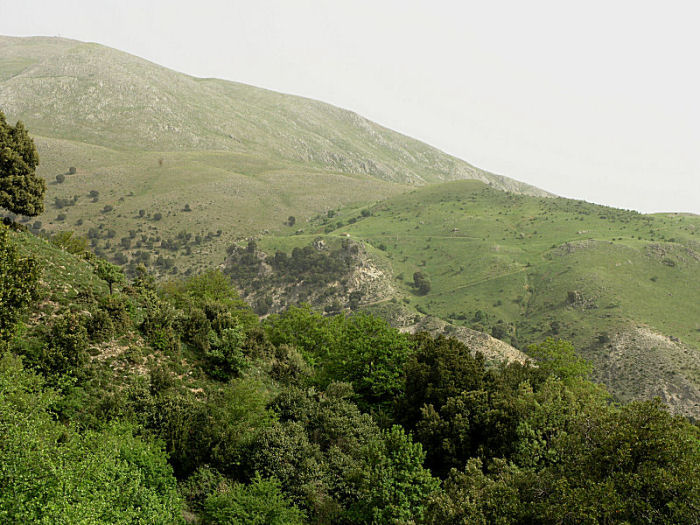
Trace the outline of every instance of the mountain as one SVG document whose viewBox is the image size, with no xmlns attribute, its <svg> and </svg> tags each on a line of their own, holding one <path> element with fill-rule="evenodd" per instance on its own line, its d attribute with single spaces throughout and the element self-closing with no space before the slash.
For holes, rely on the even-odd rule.
<svg viewBox="0 0 700 525">
<path fill-rule="evenodd" d="M 280 251 L 288 254 L 320 237 L 328 247 L 341 238 L 359 244 L 374 260 L 391 291 L 380 298 L 367 294 L 359 303 L 408 328 L 426 314 L 448 323 L 439 330 L 454 335 L 467 328 L 490 333 L 522 349 L 549 337 L 571 340 L 579 352 L 595 365 L 594 375 L 621 400 L 646 399 L 658 396 L 677 411 L 700 418 L 700 249 L 700 216 L 676 214 L 647 215 L 563 198 L 544 198 L 500 192 L 478 181 L 457 181 L 417 189 L 364 208 L 345 208 L 331 219 L 319 216 L 309 224 L 309 234 L 263 237 L 257 245 L 270 255 Z M 418 271 L 431 283 L 424 295 L 415 287 L 413 276 Z M 273 296 L 272 307 L 281 300 Z"/>
<path fill-rule="evenodd" d="M 540 194 L 544 192 L 520 182 L 488 173 L 418 141 L 382 127 L 352 112 L 313 100 L 278 93 L 242 84 L 214 79 L 201 79 L 178 73 L 134 56 L 99 45 L 57 38 L 2 38 L 0 42 L 0 98 L 4 110 L 10 119 L 21 118 L 35 134 L 111 148 L 150 151 L 223 151 L 281 162 L 300 163 L 339 173 L 368 175 L 386 181 L 416 184 L 468 178 L 483 180 L 503 189 Z"/>
<path fill-rule="evenodd" d="M 36 231 L 74 230 L 85 235 L 93 228 L 105 242 L 92 247 L 107 257 L 116 255 L 119 240 L 127 236 L 146 247 L 184 232 L 208 241 L 192 246 L 188 255 L 164 251 L 160 270 L 196 270 L 221 260 L 227 246 L 237 239 L 281 228 L 291 215 L 303 229 L 303 221 L 315 213 L 348 204 L 375 201 L 407 190 L 413 185 L 476 177 L 501 189 L 543 195 L 547 193 L 517 181 L 485 172 L 427 145 L 380 126 L 356 114 L 316 101 L 222 80 L 193 78 L 105 46 L 59 38 L 24 38 L 0 37 L 0 108 L 11 122 L 21 119 L 35 138 L 41 159 L 39 174 L 51 182 L 47 194 L 47 210 L 39 220 Z M 65 183 L 53 182 L 59 174 L 65 174 Z"/>
<path fill-rule="evenodd" d="M 0 107 L 11 121 L 21 118 L 34 137 L 41 157 L 40 172 L 49 182 L 46 213 L 36 219 L 19 218 L 36 232 L 71 230 L 88 237 L 92 251 L 133 271 L 141 263 L 163 280 L 177 274 L 195 274 L 216 266 L 225 267 L 257 310 L 275 312 L 305 297 L 329 313 L 362 308 L 380 313 L 404 331 L 427 329 L 475 341 L 475 330 L 495 336 L 489 343 L 495 354 L 521 360 L 527 345 L 551 336 L 569 339 L 595 366 L 595 377 L 606 384 L 620 401 L 659 396 L 677 412 L 700 418 L 700 269 L 699 216 L 647 215 L 555 197 L 539 189 L 479 169 L 424 144 L 328 104 L 222 80 L 194 78 L 103 46 L 63 39 L 0 37 Z M 314 273 L 321 239 L 331 251 L 348 238 L 361 247 L 362 263 L 356 272 L 334 275 L 322 283 Z M 308 265 L 299 287 L 285 273 Z M 235 258 L 253 236 L 258 247 Z M 414 287 L 415 273 L 430 286 Z M 277 251 L 288 254 L 277 267 Z M 271 269 L 281 271 L 273 283 Z"/>
</svg>

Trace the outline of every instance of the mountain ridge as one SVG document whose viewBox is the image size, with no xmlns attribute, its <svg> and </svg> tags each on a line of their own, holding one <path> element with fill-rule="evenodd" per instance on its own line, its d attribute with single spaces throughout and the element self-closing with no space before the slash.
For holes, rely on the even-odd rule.
<svg viewBox="0 0 700 525">
<path fill-rule="evenodd" d="M 0 52 L 5 56 L 0 63 L 0 98 L 8 117 L 21 119 L 37 134 L 55 138 L 74 139 L 98 145 L 153 151 L 192 150 L 223 150 L 241 153 L 246 152 L 293 162 L 300 162 L 344 173 L 364 174 L 383 180 L 402 183 L 421 184 L 473 177 L 505 190 L 547 196 L 545 191 L 506 177 L 489 173 L 417 140 L 376 124 L 354 112 L 308 98 L 285 94 L 232 81 L 195 77 L 166 68 L 136 56 L 97 44 L 67 39 L 0 37 Z"/>
</svg>

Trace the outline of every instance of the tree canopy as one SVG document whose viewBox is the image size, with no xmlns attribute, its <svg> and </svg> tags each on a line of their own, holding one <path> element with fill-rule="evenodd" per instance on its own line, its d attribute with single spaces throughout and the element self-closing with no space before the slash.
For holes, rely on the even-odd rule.
<svg viewBox="0 0 700 525">
<path fill-rule="evenodd" d="M 0 206 L 16 214 L 28 216 L 36 216 L 43 212 L 44 206 L 43 200 L 46 187 L 44 179 L 37 177 L 35 171 L 40 159 L 33 141 L 20 121 L 14 127 L 8 124 L 4 113 L 0 110 Z"/>
</svg>

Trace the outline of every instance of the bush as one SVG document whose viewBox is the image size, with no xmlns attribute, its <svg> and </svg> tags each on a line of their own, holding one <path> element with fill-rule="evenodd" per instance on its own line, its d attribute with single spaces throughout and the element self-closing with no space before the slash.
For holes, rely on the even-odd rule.
<svg viewBox="0 0 700 525">
<path fill-rule="evenodd" d="M 56 175 L 56 182 L 60 184 L 64 182 L 65 180 L 65 175 L 63 174 L 60 174 Z"/>
<path fill-rule="evenodd" d="M 67 374 L 76 376 L 81 375 L 89 360 L 87 351 L 88 341 L 88 335 L 83 318 L 73 313 L 66 313 L 56 318 L 44 334 L 45 345 L 40 358 L 39 367 L 47 375 L 62 375 Z"/>
<path fill-rule="evenodd" d="M 201 512 L 204 507 L 205 500 L 209 497 L 218 493 L 226 492 L 229 488 L 229 483 L 224 476 L 215 469 L 208 466 L 203 466 L 199 468 L 181 484 L 180 491 L 187 502 L 190 509 Z M 213 518 L 210 515 L 209 519 Z"/>
<path fill-rule="evenodd" d="M 292 504 L 288 497 L 282 492 L 280 484 L 276 479 L 264 480 L 257 474 L 248 485 L 237 483 L 207 497 L 204 505 L 203 520 L 205 524 L 239 523 L 249 525 L 301 525 L 305 523 L 305 515 L 302 511 Z"/>
<path fill-rule="evenodd" d="M 23 370 L 18 358 L 0 357 L 0 466 L 0 523 L 181 523 L 182 504 L 176 490 L 176 482 L 166 456 L 158 446 L 134 436 L 134 431 L 129 425 L 108 424 L 98 431 L 89 431 L 79 434 L 72 425 L 65 425 L 55 419 L 52 408 L 61 398 L 42 388 L 42 381 L 34 375 Z"/>
<path fill-rule="evenodd" d="M 87 332 L 91 340 L 95 342 L 102 342 L 111 339 L 115 332 L 113 323 L 108 313 L 103 310 L 98 310 L 92 314 L 86 323 Z"/>
</svg>

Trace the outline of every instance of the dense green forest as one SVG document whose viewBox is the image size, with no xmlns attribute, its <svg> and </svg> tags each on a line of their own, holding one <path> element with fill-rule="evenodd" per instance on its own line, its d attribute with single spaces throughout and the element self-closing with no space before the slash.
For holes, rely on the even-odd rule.
<svg viewBox="0 0 700 525">
<path fill-rule="evenodd" d="M 659 401 L 613 404 L 604 388 L 589 381 L 590 367 L 566 341 L 548 339 L 529 349 L 538 366 L 489 362 L 453 338 L 402 334 L 377 317 L 362 313 L 324 317 L 303 304 L 262 320 L 238 296 L 226 275 L 217 271 L 158 285 L 143 271 L 128 282 L 116 268 L 77 248 L 75 256 L 30 234 L 3 227 L 0 231 L 0 282 L 2 353 L 0 366 L 0 521 L 6 523 L 379 523 L 696 523 L 700 510 L 700 430 L 690 420 L 671 415 Z M 52 261 L 61 261 L 61 269 L 47 276 Z"/>
</svg>

